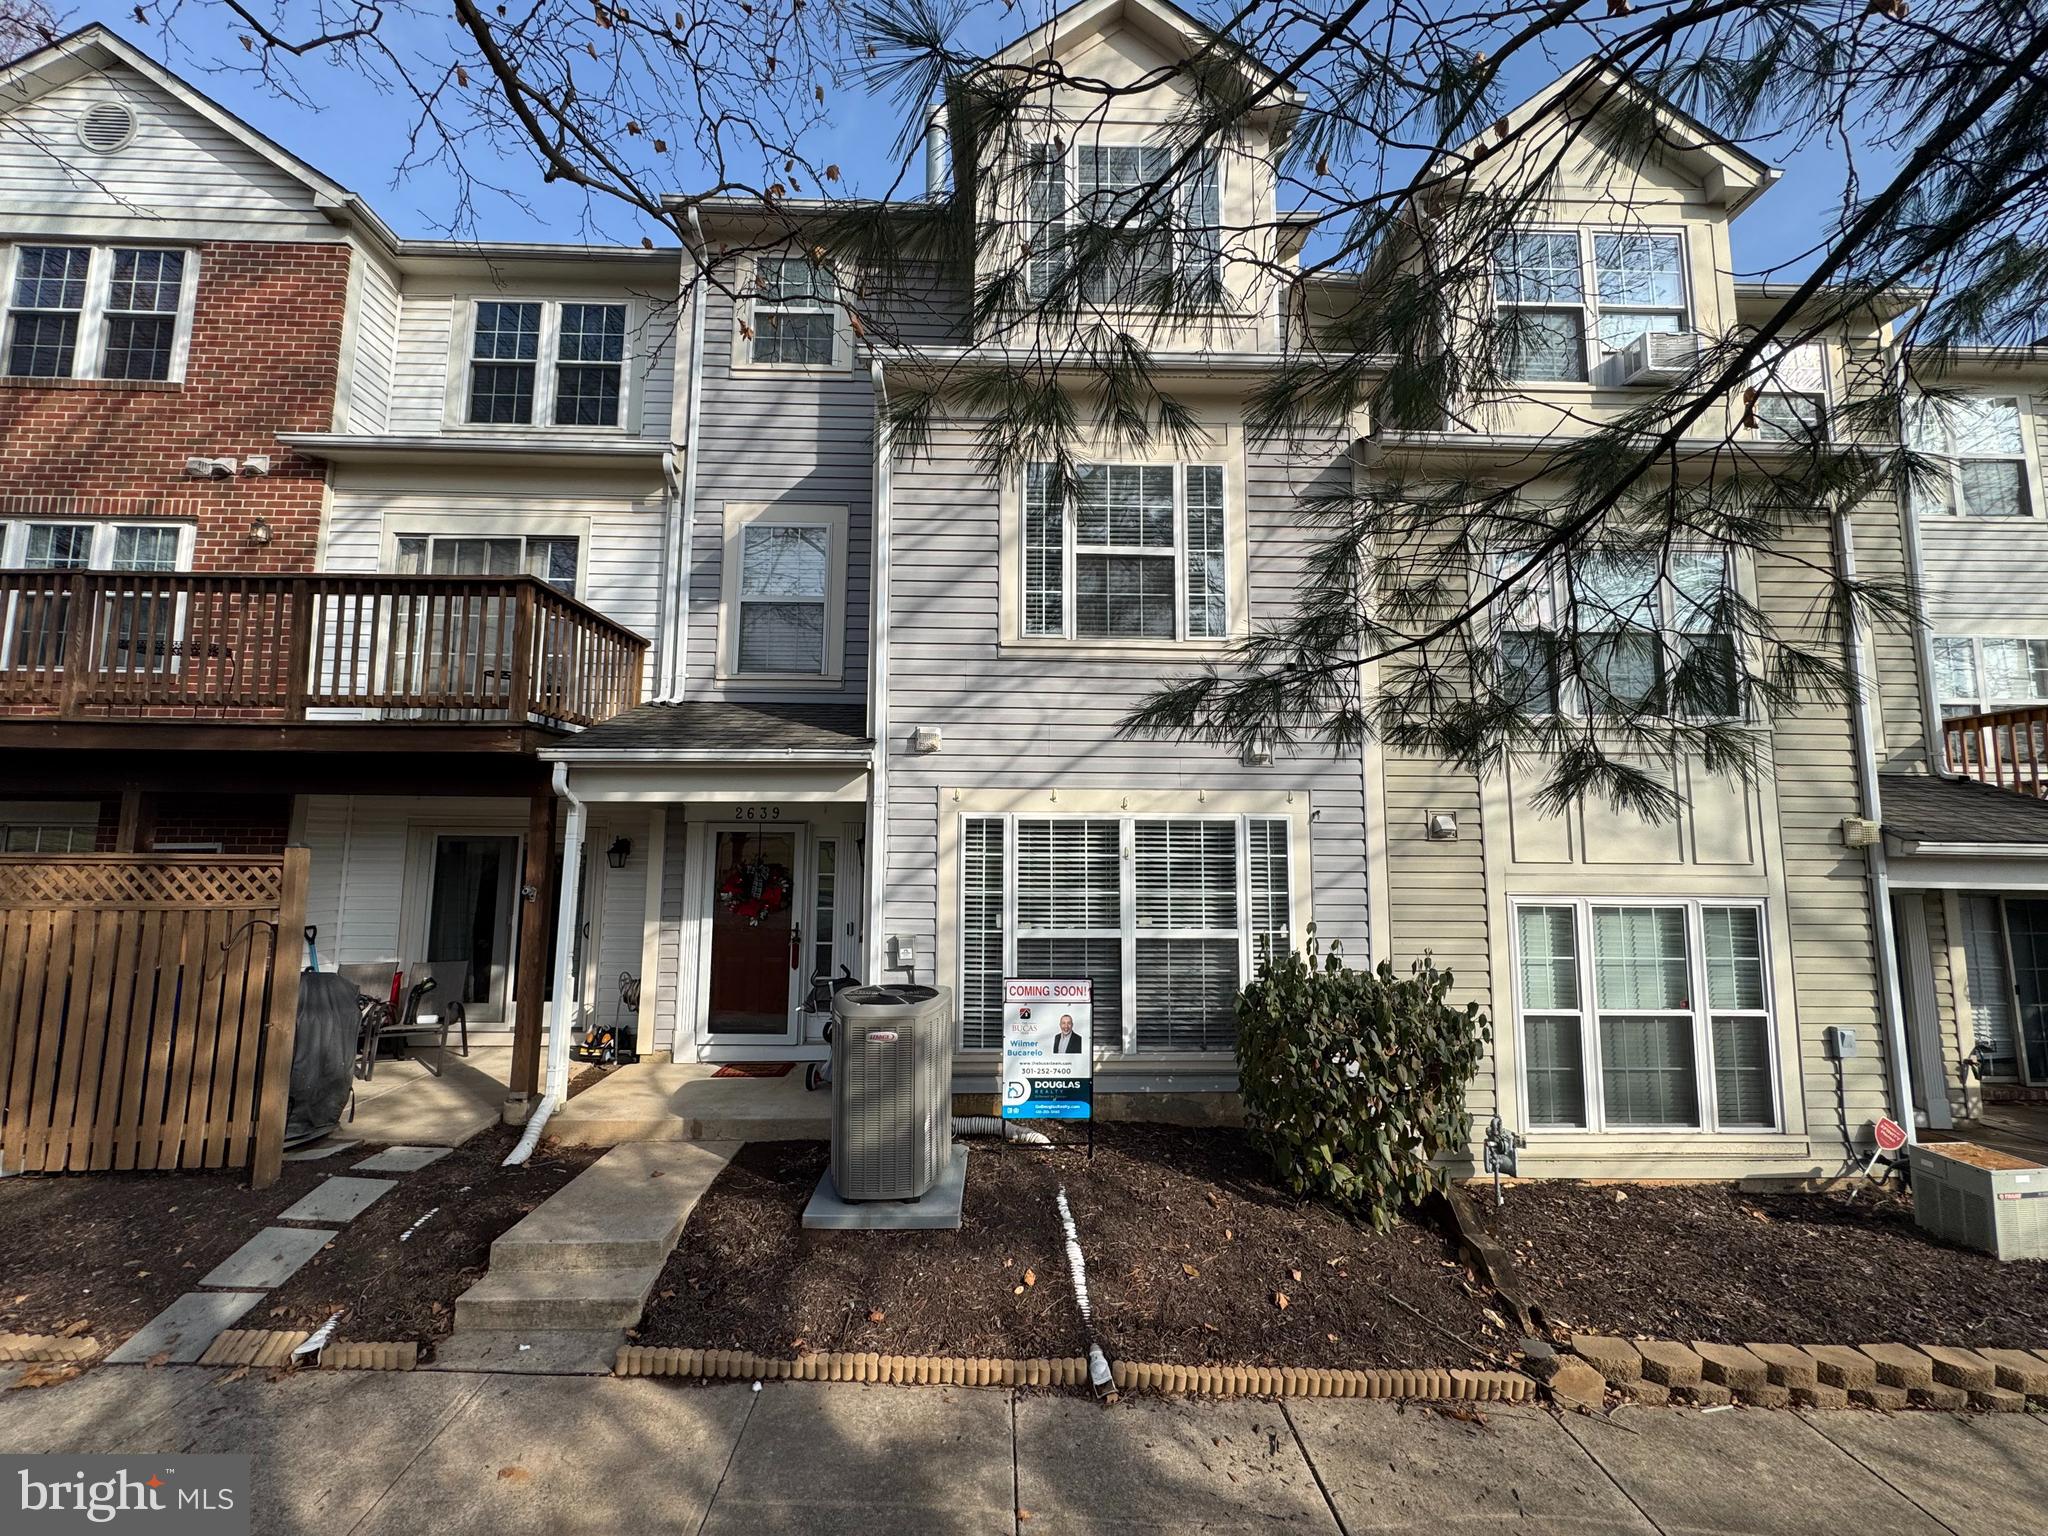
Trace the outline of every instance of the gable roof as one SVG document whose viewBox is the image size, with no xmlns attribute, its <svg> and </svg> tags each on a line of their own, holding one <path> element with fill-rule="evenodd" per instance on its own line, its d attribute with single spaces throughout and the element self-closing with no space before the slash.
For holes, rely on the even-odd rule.
<svg viewBox="0 0 2048 1536">
<path fill-rule="evenodd" d="M 1723 203 L 1732 219 L 1780 178 L 1778 169 L 1714 132 L 1710 127 L 1619 70 L 1605 64 L 1570 69 L 1505 114 L 1502 119 L 1511 134 L 1543 116 L 1577 111 L 1589 122 L 1614 95 L 1625 95 L 1650 108 L 1661 129 L 1660 145 L 1695 165 L 1705 189 Z M 1494 129 L 1490 127 L 1453 148 L 1434 155 L 1422 174 L 1425 181 L 1434 175 L 1453 176 L 1457 166 L 1487 154 Z"/>
<path fill-rule="evenodd" d="M 1231 42 L 1199 18 L 1167 0 L 1077 0 L 988 58 L 986 67 L 1022 66 L 1066 53 L 1122 23 L 1170 49 L 1189 54 L 1214 44 Z M 1277 75 L 1261 61 L 1234 46 L 1231 55 L 1254 88 L 1272 87 L 1268 97 L 1276 107 L 1298 105 L 1300 93 L 1284 83 L 1276 85 Z"/>
<path fill-rule="evenodd" d="M 79 79 L 118 68 L 129 70 L 307 188 L 314 209 L 362 231 L 389 252 L 395 252 L 401 243 L 379 216 L 357 195 L 204 94 L 101 23 L 92 23 L 0 67 L 0 111 L 31 103 L 50 91 Z"/>
</svg>

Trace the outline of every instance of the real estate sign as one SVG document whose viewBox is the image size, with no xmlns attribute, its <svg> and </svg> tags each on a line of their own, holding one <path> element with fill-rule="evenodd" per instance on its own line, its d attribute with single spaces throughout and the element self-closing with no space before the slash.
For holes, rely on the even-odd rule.
<svg viewBox="0 0 2048 1536">
<path fill-rule="evenodd" d="M 1092 1069 L 1094 1049 L 1092 1022 L 1092 982 L 1088 979 L 1036 979 L 1006 978 L 1003 983 L 1003 1077 L 1001 1116 L 1006 1119 L 1092 1119 Z"/>
</svg>

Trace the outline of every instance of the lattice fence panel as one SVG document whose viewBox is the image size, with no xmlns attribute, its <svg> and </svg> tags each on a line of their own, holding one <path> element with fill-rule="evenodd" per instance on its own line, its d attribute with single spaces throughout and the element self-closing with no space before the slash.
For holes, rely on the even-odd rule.
<svg viewBox="0 0 2048 1536">
<path fill-rule="evenodd" d="M 259 1183 L 274 1177 L 281 1146 L 296 1004 L 307 854 L 293 848 L 280 860 L 163 856 L 0 856 L 0 1159 L 8 1173 L 230 1167 L 253 1163 Z"/>
</svg>

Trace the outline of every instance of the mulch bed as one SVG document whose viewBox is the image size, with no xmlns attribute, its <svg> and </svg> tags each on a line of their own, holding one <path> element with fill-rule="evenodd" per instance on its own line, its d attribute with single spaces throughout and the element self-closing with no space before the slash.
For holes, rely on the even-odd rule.
<svg viewBox="0 0 2048 1536">
<path fill-rule="evenodd" d="M 262 1191 L 250 1190 L 246 1171 L 29 1175 L 0 1180 L 0 1332 L 55 1333 L 83 1319 L 102 1344 L 119 1344 L 335 1169 L 331 1163 L 285 1163 L 279 1182 Z"/>
<path fill-rule="evenodd" d="M 1406 1222 L 1385 1235 L 1357 1226 L 1322 1204 L 1295 1200 L 1267 1183 L 1264 1165 L 1237 1131 L 1104 1123 L 1091 1161 L 1078 1147 L 1053 1153 L 975 1140 L 960 1231 L 935 1233 L 804 1232 L 799 1219 L 829 1156 L 818 1142 L 747 1145 L 695 1209 L 636 1335 L 641 1344 L 744 1349 L 782 1357 L 811 1350 L 1029 1358 L 1081 1355 L 1087 1346 L 1069 1279 L 1055 1192 L 1064 1184 L 1080 1235 L 1098 1331 L 1112 1359 L 1353 1367 L 1492 1364 L 1507 1341 L 1485 1312 L 1489 1304 L 1437 1230 Z"/>
<path fill-rule="evenodd" d="M 1612 1334 L 1730 1342 L 1893 1342 L 2033 1348 L 2048 1343 L 2048 1262 L 2009 1262 L 1942 1244 L 1916 1229 L 1910 1198 L 1867 1187 L 1850 1194 L 1745 1194 L 1731 1185 L 1618 1187 L 1545 1181 L 1512 1188 L 1497 1212 L 1488 1193 L 1475 1192 L 1475 1204 L 1514 1257 L 1525 1295 L 1557 1327 Z"/>
<path fill-rule="evenodd" d="M 456 1298 L 485 1274 L 491 1242 L 599 1157 L 606 1149 L 561 1146 L 545 1137 L 526 1164 L 510 1168 L 499 1166 L 521 1134 L 515 1127 L 489 1127 L 426 1168 L 393 1176 L 399 1185 L 357 1217 L 250 1316 L 248 1326 L 314 1329 L 337 1310 L 344 1310 L 336 1336 L 356 1341 L 421 1341 L 424 1358 L 431 1358 L 431 1344 L 452 1330 Z M 346 1172 L 351 1156 L 329 1171 Z"/>
</svg>

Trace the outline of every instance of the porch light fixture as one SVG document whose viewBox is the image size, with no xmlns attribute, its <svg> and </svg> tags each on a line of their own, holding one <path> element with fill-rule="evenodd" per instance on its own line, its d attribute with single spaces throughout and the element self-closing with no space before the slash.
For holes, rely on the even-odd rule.
<svg viewBox="0 0 2048 1536">
<path fill-rule="evenodd" d="M 632 848 L 631 841 L 623 836 L 616 836 L 608 846 L 606 852 L 607 864 L 614 869 L 624 869 L 630 857 Z"/>
<path fill-rule="evenodd" d="M 273 534 L 271 527 L 265 518 L 258 516 L 252 520 L 247 532 L 247 538 L 250 543 L 259 547 L 266 546 L 272 542 Z"/>
</svg>

